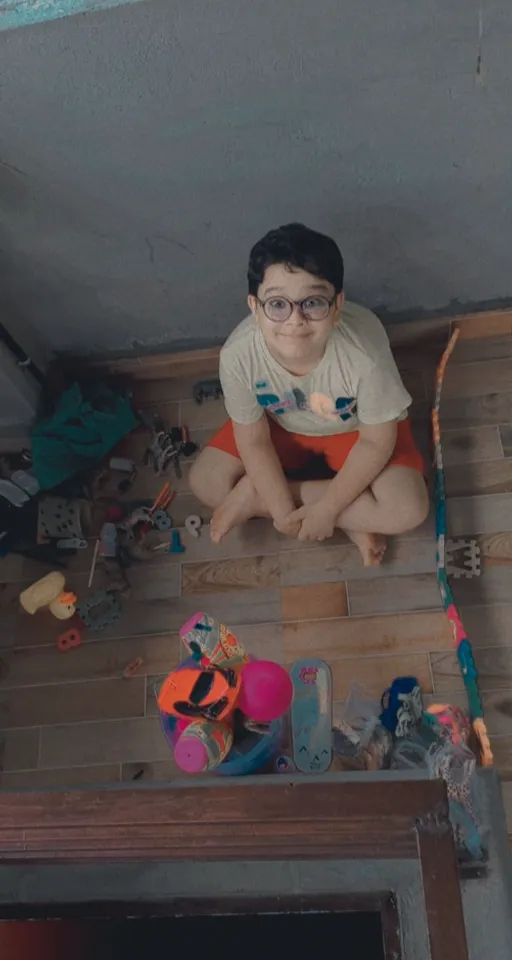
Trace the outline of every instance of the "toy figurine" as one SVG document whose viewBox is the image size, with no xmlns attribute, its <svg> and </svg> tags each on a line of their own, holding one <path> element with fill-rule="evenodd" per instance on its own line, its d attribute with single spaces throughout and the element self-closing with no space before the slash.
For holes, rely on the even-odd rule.
<svg viewBox="0 0 512 960">
<path fill-rule="evenodd" d="M 35 614 L 38 609 L 48 607 L 51 613 L 58 619 L 63 620 L 68 619 L 75 614 L 76 594 L 64 592 L 65 578 L 61 572 L 53 571 L 37 581 L 23 591 L 20 595 L 20 602 L 25 611 L 30 614 Z"/>
<path fill-rule="evenodd" d="M 250 658 L 241 643 L 227 627 L 205 613 L 198 613 L 183 625 L 179 635 L 191 656 L 165 679 L 157 698 L 164 728 L 170 732 L 176 763 L 184 772 L 195 773 L 213 769 L 225 760 L 236 742 L 236 730 L 245 725 L 238 723 L 236 717 L 255 722 L 269 724 L 281 718 L 289 708 L 293 692 L 290 678 L 285 668 L 274 662 Z"/>
</svg>

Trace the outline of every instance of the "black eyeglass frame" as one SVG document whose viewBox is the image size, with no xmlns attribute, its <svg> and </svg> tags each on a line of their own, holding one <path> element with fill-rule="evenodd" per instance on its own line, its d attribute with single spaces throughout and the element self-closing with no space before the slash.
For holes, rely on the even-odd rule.
<svg viewBox="0 0 512 960">
<path fill-rule="evenodd" d="M 331 309 L 337 298 L 337 293 L 331 298 L 321 295 L 314 297 L 310 296 L 297 301 L 286 297 L 280 296 L 269 297 L 264 301 L 257 297 L 255 298 L 267 318 L 274 323 L 284 323 L 292 316 L 294 307 L 299 307 L 302 316 L 309 322 L 321 322 L 327 318 Z M 274 299 L 278 299 L 288 303 L 290 310 L 289 314 L 281 319 L 277 319 L 269 315 L 266 308 L 269 302 Z M 310 318 L 304 309 L 304 304 L 313 299 L 325 301 L 326 309 L 324 316 L 317 318 Z"/>
</svg>

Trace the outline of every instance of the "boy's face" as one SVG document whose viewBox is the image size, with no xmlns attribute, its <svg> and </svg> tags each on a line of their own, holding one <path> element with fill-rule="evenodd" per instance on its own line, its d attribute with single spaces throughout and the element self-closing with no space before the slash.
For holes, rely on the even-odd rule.
<svg viewBox="0 0 512 960">
<path fill-rule="evenodd" d="M 285 365 L 296 363 L 307 366 L 309 360 L 314 364 L 322 357 L 331 332 L 341 313 L 343 302 L 343 293 L 336 295 L 333 286 L 327 281 L 299 269 L 290 270 L 282 263 L 267 268 L 257 296 L 249 296 L 248 303 L 272 354 Z M 294 305 L 291 315 L 286 319 L 280 319 L 290 310 L 285 301 L 307 301 L 303 308 L 314 316 L 323 314 L 323 301 L 328 300 L 330 305 L 326 314 L 322 319 L 308 319 L 298 305 Z M 276 318 L 270 320 L 269 315 Z"/>
</svg>

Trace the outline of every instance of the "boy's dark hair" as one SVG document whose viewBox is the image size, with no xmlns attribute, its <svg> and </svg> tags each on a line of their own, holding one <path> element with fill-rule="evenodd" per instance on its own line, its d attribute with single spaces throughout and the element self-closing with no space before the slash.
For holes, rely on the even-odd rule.
<svg viewBox="0 0 512 960">
<path fill-rule="evenodd" d="M 284 264 L 292 268 L 301 269 L 332 284 L 337 294 L 343 291 L 344 267 L 342 255 L 334 240 L 299 223 L 291 223 L 270 231 L 254 245 L 250 253 L 248 269 L 249 294 L 256 296 L 259 287 L 263 280 L 266 269 L 275 264 Z"/>
</svg>

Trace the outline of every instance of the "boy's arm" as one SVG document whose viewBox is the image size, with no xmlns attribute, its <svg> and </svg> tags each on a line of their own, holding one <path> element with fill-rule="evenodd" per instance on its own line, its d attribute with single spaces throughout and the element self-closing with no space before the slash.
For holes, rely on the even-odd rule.
<svg viewBox="0 0 512 960">
<path fill-rule="evenodd" d="M 320 503 L 327 514 L 337 518 L 379 475 L 389 460 L 395 448 L 397 433 L 397 424 L 395 420 L 381 424 L 373 425 L 359 424 L 359 439 L 353 447 L 343 467 L 333 479 Z"/>
<path fill-rule="evenodd" d="M 350 452 L 342 468 L 330 483 L 324 496 L 316 503 L 296 510 L 289 518 L 290 523 L 300 519 L 302 524 L 298 539 L 305 540 L 327 539 L 331 537 L 339 515 L 374 481 L 391 457 L 396 443 L 397 429 L 396 420 L 376 425 L 360 424 L 358 440 Z"/>
<path fill-rule="evenodd" d="M 256 423 L 246 424 L 234 423 L 234 434 L 239 453 L 247 474 L 259 495 L 265 504 L 278 528 L 294 509 L 293 499 L 282 467 L 271 439 L 267 418 L 263 416 Z M 300 527 L 300 522 L 296 520 L 289 531 L 297 534 Z"/>
</svg>

